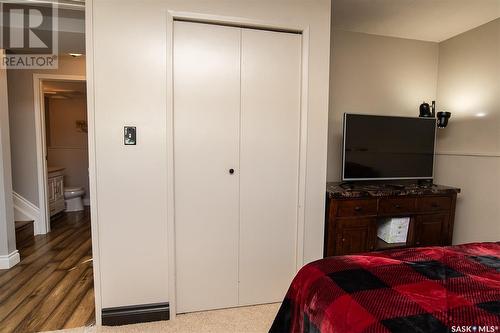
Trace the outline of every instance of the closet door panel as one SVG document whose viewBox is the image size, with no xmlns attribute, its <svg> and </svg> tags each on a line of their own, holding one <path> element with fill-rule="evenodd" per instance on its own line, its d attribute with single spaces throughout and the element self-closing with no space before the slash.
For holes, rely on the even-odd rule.
<svg viewBox="0 0 500 333">
<path fill-rule="evenodd" d="M 237 175 L 228 173 L 231 168 L 238 170 L 239 147 L 240 71 L 240 29 L 199 23 L 174 22 L 174 143 L 176 263 L 177 312 L 187 312 L 235 306 L 238 302 L 237 285 L 239 195 Z"/>
<path fill-rule="evenodd" d="M 281 301 L 296 271 L 296 252 L 300 119 L 301 45 L 301 35 L 248 29 L 242 29 L 241 92 L 240 193 L 240 230 L 239 295 L 240 305 Z"/>
</svg>

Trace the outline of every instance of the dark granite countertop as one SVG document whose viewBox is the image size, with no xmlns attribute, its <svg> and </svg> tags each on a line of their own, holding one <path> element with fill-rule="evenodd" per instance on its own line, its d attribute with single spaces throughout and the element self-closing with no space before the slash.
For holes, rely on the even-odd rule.
<svg viewBox="0 0 500 333">
<path fill-rule="evenodd" d="M 327 193 L 330 198 L 342 199 L 343 198 L 359 198 L 374 197 L 397 196 L 425 195 L 454 194 L 461 193 L 459 188 L 435 184 L 429 185 L 420 185 L 416 183 L 394 184 L 366 184 L 368 183 L 358 184 L 354 183 L 348 184 L 336 182 L 329 182 L 327 185 Z"/>
</svg>

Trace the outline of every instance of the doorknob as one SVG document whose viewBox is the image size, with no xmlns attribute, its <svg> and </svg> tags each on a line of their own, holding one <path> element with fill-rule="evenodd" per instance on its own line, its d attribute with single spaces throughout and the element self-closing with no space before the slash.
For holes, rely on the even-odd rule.
<svg viewBox="0 0 500 333">
<path fill-rule="evenodd" d="M 234 169 L 230 168 L 232 169 L 229 169 L 229 173 L 232 174 L 234 174 Z"/>
</svg>

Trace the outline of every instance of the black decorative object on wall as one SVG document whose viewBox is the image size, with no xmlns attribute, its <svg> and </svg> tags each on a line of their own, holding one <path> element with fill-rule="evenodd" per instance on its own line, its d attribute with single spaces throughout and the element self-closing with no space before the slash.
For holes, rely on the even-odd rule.
<svg viewBox="0 0 500 333">
<path fill-rule="evenodd" d="M 431 109 L 429 104 L 425 102 L 424 102 L 420 105 L 419 110 L 420 112 L 419 117 L 432 117 Z"/>
<path fill-rule="evenodd" d="M 438 112 L 437 115 L 437 123 L 439 128 L 444 128 L 447 126 L 449 118 L 451 117 L 451 113 L 449 112 Z"/>
<path fill-rule="evenodd" d="M 437 112 L 437 115 L 436 112 L 436 104 L 433 100 L 431 105 L 427 104 L 429 103 L 423 102 L 419 107 L 419 117 L 431 117 L 433 118 L 437 116 L 437 122 L 438 128 L 444 128 L 447 126 L 449 118 L 451 117 L 451 113 L 449 112 Z"/>
</svg>

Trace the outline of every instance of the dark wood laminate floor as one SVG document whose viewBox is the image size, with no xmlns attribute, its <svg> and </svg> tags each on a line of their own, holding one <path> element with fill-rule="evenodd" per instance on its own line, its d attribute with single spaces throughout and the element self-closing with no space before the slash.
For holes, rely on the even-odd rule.
<svg viewBox="0 0 500 333">
<path fill-rule="evenodd" d="M 21 262 L 9 270 L 0 270 L 0 332 L 35 332 L 77 327 L 89 325 L 95 323 L 93 279 L 90 222 L 90 214 L 88 210 L 78 213 L 67 213 L 51 222 L 51 233 L 36 236 L 34 244 L 20 250 Z"/>
</svg>

